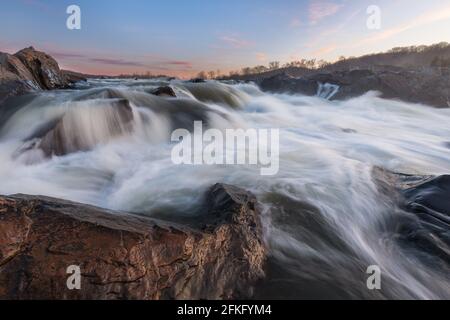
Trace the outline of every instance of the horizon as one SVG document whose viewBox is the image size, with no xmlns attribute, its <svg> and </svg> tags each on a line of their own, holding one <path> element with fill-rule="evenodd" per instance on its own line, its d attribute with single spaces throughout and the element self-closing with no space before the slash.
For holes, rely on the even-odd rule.
<svg viewBox="0 0 450 320">
<path fill-rule="evenodd" d="M 164 74 L 184 78 L 193 77 L 201 71 L 219 70 L 224 74 L 249 66 L 266 65 L 273 61 L 284 63 L 301 59 L 321 59 L 332 62 L 343 56 L 348 57 L 383 52 L 395 47 L 432 44 L 450 40 L 450 1 L 433 1 L 412 4 L 404 0 L 394 1 L 376 1 L 381 11 L 381 29 L 369 30 L 365 24 L 369 16 L 366 10 L 373 2 L 340 0 L 328 1 L 297 1 L 287 0 L 274 3 L 267 1 L 247 1 L 243 3 L 233 0 L 226 3 L 193 1 L 189 2 L 176 1 L 171 4 L 160 2 L 136 1 L 122 5 L 119 1 L 98 1 L 94 3 L 87 1 L 22 0 L 18 1 L 5 0 L 0 14 L 0 27 L 9 32 L 0 39 L 0 51 L 12 53 L 29 46 L 48 53 L 57 60 L 61 68 L 89 74 L 112 75 L 140 73 Z M 66 28 L 67 6 L 77 4 L 81 9 L 81 30 L 70 30 Z"/>
</svg>

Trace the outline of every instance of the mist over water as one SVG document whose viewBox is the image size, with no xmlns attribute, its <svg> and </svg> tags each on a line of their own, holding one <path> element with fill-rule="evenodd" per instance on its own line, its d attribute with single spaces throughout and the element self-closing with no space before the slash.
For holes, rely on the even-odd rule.
<svg viewBox="0 0 450 320">
<path fill-rule="evenodd" d="M 268 277 L 257 291 L 257 298 L 450 298 L 449 266 L 418 247 L 399 241 L 399 231 L 403 225 L 414 222 L 416 217 L 398 207 L 394 200 L 380 193 L 372 177 L 372 168 L 378 166 L 397 172 L 426 175 L 446 174 L 450 172 L 450 109 L 434 109 L 430 107 L 382 99 L 372 92 L 360 97 L 344 101 L 328 101 L 336 92 L 337 88 L 323 84 L 317 97 L 263 93 L 253 84 L 193 83 L 158 80 L 92 80 L 76 90 L 41 93 L 0 110 L 0 193 L 5 194 L 25 193 L 52 196 L 118 210 L 130 211 L 151 216 L 174 218 L 193 215 L 207 188 L 220 181 L 242 187 L 255 193 L 262 205 L 265 238 L 269 247 Z M 170 133 L 177 128 L 192 129 L 194 120 L 202 120 L 207 126 L 223 130 L 230 128 L 280 128 L 280 170 L 276 176 L 260 176 L 260 167 L 247 165 L 174 165 L 171 160 Z M 382 289 L 370 291 L 366 286 L 366 270 L 369 265 L 379 265 L 382 272 Z M 152 89 L 169 83 L 179 98 L 160 97 L 150 94 Z"/>
</svg>

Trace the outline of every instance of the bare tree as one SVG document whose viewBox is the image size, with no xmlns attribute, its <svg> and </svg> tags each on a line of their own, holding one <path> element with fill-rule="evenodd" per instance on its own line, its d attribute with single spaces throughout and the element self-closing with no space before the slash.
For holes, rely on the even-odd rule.
<svg viewBox="0 0 450 320">
<path fill-rule="evenodd" d="M 271 61 L 273 62 L 269 62 L 269 68 L 270 70 L 274 70 L 279 69 L 280 63 L 279 61 Z"/>
<path fill-rule="evenodd" d="M 205 71 L 201 71 L 197 74 L 197 78 L 203 79 L 207 79 L 207 75 Z"/>
<path fill-rule="evenodd" d="M 208 78 L 210 79 L 214 79 L 215 77 L 215 71 L 208 71 Z"/>
</svg>

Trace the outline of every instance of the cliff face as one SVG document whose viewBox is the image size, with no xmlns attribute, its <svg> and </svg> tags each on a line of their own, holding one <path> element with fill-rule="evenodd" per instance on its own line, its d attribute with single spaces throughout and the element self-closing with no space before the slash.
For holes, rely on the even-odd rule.
<svg viewBox="0 0 450 320">
<path fill-rule="evenodd" d="M 243 190 L 230 186 L 217 184 L 208 191 L 204 205 L 204 214 L 196 228 L 179 225 L 130 214 L 110 211 L 86 205 L 46 197 L 18 195 L 0 198 L 0 299 L 222 299 L 251 297 L 252 285 L 264 275 L 263 268 L 266 252 L 262 239 L 262 230 L 254 196 Z M 69 290 L 66 283 L 69 276 L 66 269 L 72 265 L 80 266 L 81 275 L 81 290 Z"/>
<path fill-rule="evenodd" d="M 67 87 L 70 82 L 70 78 L 65 75 L 59 68 L 58 63 L 52 57 L 45 53 L 35 50 L 32 46 L 22 50 L 13 55 L 6 53 L 0 53 L 0 103 L 9 97 L 26 93 L 35 90 L 49 90 Z"/>
</svg>

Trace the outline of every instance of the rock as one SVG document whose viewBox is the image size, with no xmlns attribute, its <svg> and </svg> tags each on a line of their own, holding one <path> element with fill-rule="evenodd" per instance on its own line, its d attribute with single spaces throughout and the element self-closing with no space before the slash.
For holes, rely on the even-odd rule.
<svg viewBox="0 0 450 320">
<path fill-rule="evenodd" d="M 89 151 L 98 144 L 105 143 L 114 138 L 128 133 L 132 131 L 133 113 L 129 101 L 125 99 L 100 100 L 95 106 L 81 107 L 74 107 L 67 111 L 65 115 L 56 122 L 53 123 L 37 145 L 37 148 L 41 148 L 46 156 L 61 156 L 80 151 Z"/>
<path fill-rule="evenodd" d="M 42 89 L 47 90 L 62 88 L 66 87 L 68 84 L 64 75 L 59 68 L 58 63 L 50 56 L 43 52 L 36 51 L 33 47 L 29 47 L 21 50 L 14 55 L 25 65 L 25 67 L 28 69 Z"/>
<path fill-rule="evenodd" d="M 0 197 L 0 299 L 216 299 L 249 298 L 253 293 L 253 284 L 264 276 L 263 268 L 266 252 L 262 239 L 262 231 L 255 197 L 247 192 L 232 186 L 217 184 L 208 191 L 206 196 L 204 222 L 196 228 L 183 226 L 132 214 L 111 211 L 91 206 L 40 196 L 17 195 Z M 70 265 L 80 266 L 81 275 L 81 290 L 69 290 L 65 284 L 69 276 L 66 271 Z"/>
<path fill-rule="evenodd" d="M 88 76 L 81 73 L 76 72 L 67 70 L 63 70 L 61 71 L 65 78 L 68 83 L 74 83 L 82 81 L 82 82 L 86 82 L 88 77 Z"/>
<path fill-rule="evenodd" d="M 17 78 L 22 80 L 32 82 L 37 89 L 40 86 L 29 70 L 21 61 L 20 59 L 13 55 L 6 53 L 0 53 L 0 61 L 1 69 L 9 72 L 17 76 Z"/>
<path fill-rule="evenodd" d="M 281 93 L 302 94 L 311 96 L 317 94 L 318 90 L 318 85 L 317 81 L 313 80 L 309 80 L 305 78 L 295 78 L 290 76 L 286 74 L 280 74 L 269 78 L 263 79 L 259 84 L 261 90 L 266 91 L 272 92 Z"/>
<path fill-rule="evenodd" d="M 339 91 L 331 98 L 334 100 L 341 100 L 359 96 L 371 91 L 380 91 L 382 98 L 393 99 L 399 99 L 407 102 L 420 103 L 436 107 L 443 108 L 450 106 L 450 73 L 436 69 L 420 71 L 421 70 L 412 70 L 396 67 L 387 67 L 376 71 L 368 70 L 354 70 L 336 71 L 329 73 L 318 73 L 297 78 L 291 77 L 285 74 L 277 75 L 271 78 L 262 80 L 259 84 L 262 90 L 274 92 L 284 92 L 296 94 L 312 95 L 316 95 L 317 91 L 318 83 L 327 83 L 339 86 Z"/>
<path fill-rule="evenodd" d="M 33 90 L 39 89 L 39 85 L 38 85 L 33 77 L 26 67 L 22 64 L 20 60 L 12 55 L 5 53 L 0 53 L 0 104 L 4 102 L 7 98 L 23 94 L 29 92 Z"/>
<path fill-rule="evenodd" d="M 409 214 L 401 215 L 395 228 L 399 233 L 399 241 L 405 245 L 414 248 L 420 248 L 425 252 L 434 256 L 436 265 L 442 264 L 444 269 L 448 270 L 448 266 L 450 263 L 450 175 L 445 175 L 436 177 L 432 176 L 425 176 L 411 175 L 395 173 L 376 168 L 373 173 L 374 179 L 377 183 L 381 192 L 387 199 L 391 199 L 403 210 Z"/>
<path fill-rule="evenodd" d="M 205 79 L 201 78 L 196 78 L 189 80 L 189 82 L 194 83 L 205 83 L 206 81 Z"/>
<path fill-rule="evenodd" d="M 161 96 L 176 97 L 176 93 L 175 92 L 170 86 L 161 86 L 163 87 L 159 87 L 156 89 L 151 91 L 151 94 L 159 96 Z"/>
<path fill-rule="evenodd" d="M 58 64 L 53 58 L 46 54 L 35 50 L 31 47 L 22 50 L 13 55 L 5 53 L 0 53 L 0 104 L 4 102 L 8 98 L 30 92 L 36 90 L 48 90 L 66 87 L 69 82 L 59 68 Z"/>
<path fill-rule="evenodd" d="M 0 105 L 4 104 L 6 100 L 12 97 L 25 94 L 34 90 L 33 84 L 27 81 L 20 80 L 18 77 L 13 74 L 5 74 L 0 72 Z"/>
</svg>

